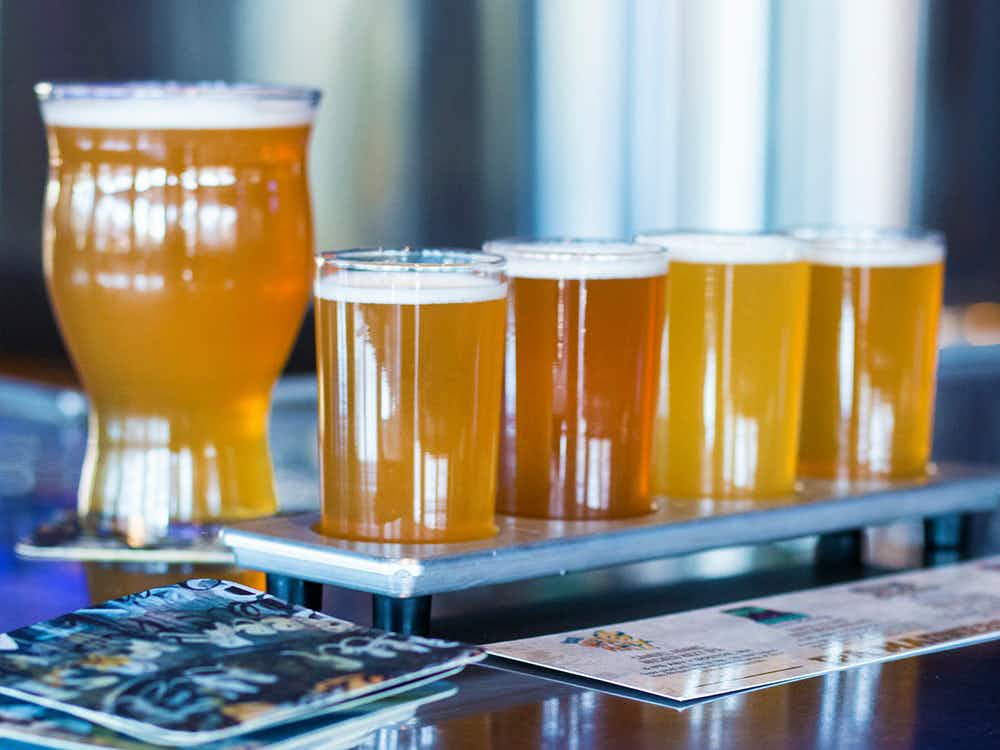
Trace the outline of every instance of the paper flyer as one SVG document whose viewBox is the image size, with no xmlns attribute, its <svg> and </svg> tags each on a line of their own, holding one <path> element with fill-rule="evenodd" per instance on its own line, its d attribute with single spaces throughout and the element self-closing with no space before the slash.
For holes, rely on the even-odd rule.
<svg viewBox="0 0 1000 750">
<path fill-rule="evenodd" d="M 487 645 L 490 654 L 682 702 L 818 675 L 842 669 L 1000 637 L 1000 555 L 965 563 L 744 601 L 692 611 L 586 629 Z"/>
</svg>

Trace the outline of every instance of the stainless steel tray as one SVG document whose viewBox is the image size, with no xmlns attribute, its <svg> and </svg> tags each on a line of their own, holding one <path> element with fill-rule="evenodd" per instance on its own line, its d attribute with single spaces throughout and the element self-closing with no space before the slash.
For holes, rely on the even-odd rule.
<svg viewBox="0 0 1000 750">
<path fill-rule="evenodd" d="M 328 538 L 312 531 L 319 515 L 309 512 L 244 522 L 225 528 L 222 541 L 232 549 L 238 565 L 297 579 L 345 587 L 397 598 L 422 596 L 563 573 L 636 562 L 735 545 L 752 544 L 855 529 L 905 519 L 994 510 L 1000 497 L 1000 469 L 943 463 L 932 477 L 917 482 L 844 484 L 808 480 L 794 498 L 765 501 L 661 500 L 656 513 L 626 520 L 566 522 L 499 516 L 499 534 L 487 540 L 442 544 L 385 544 L 354 542 Z"/>
</svg>

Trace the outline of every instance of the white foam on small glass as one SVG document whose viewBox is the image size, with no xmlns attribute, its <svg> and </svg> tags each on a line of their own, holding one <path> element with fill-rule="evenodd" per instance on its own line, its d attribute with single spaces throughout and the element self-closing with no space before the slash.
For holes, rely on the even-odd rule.
<svg viewBox="0 0 1000 750">
<path fill-rule="evenodd" d="M 747 265 L 793 263 L 805 260 L 800 241 L 780 235 L 699 234 L 667 233 L 639 235 L 635 241 L 660 246 L 666 249 L 672 262 L 726 265 Z"/>
<path fill-rule="evenodd" d="M 807 244 L 806 256 L 810 263 L 817 265 L 847 267 L 910 267 L 930 265 L 940 263 L 944 260 L 945 251 L 942 245 L 933 241 L 906 241 L 869 242 L 856 244 L 816 241 Z"/>
<path fill-rule="evenodd" d="M 501 240 L 486 243 L 483 250 L 504 256 L 507 262 L 505 271 L 509 277 L 566 280 L 645 278 L 665 274 L 668 269 L 668 255 L 657 248 L 625 243 L 573 241 L 562 242 L 528 241 L 521 242 Z"/>
<path fill-rule="evenodd" d="M 345 270 L 317 279 L 315 286 L 315 294 L 318 299 L 340 302 L 382 304 L 410 304 L 419 305 L 481 302 L 505 298 L 507 290 L 507 283 L 499 279 L 454 272 L 353 271 Z"/>
<path fill-rule="evenodd" d="M 162 98 L 132 98 L 110 99 L 95 98 L 51 99 L 40 102 L 43 119 L 48 126 L 105 129 L 217 129 L 256 129 L 306 126 L 314 119 L 314 105 L 309 99 L 259 99 L 249 96 L 208 98 L 178 96 Z"/>
</svg>

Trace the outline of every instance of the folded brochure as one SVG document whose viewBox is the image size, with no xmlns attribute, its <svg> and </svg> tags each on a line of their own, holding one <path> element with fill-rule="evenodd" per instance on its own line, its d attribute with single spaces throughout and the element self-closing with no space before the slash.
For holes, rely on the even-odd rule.
<svg viewBox="0 0 1000 750">
<path fill-rule="evenodd" d="M 310 750 L 334 750 L 354 747 L 374 731 L 411 718 L 418 707 L 454 695 L 458 689 L 446 682 L 438 681 L 416 687 L 408 687 L 404 693 L 372 700 L 360 699 L 349 708 L 336 709 L 320 716 L 262 730 L 238 737 L 192 746 L 192 750 Z M 153 745 L 130 738 L 71 715 L 11 698 L 0 697 L 0 738 L 20 743 L 13 750 L 28 749 L 40 746 L 60 750 L 162 750 L 170 746 Z M 6 749 L 10 743 L 0 743 Z"/>
<path fill-rule="evenodd" d="M 962 564 L 888 576 L 594 628 L 491 644 L 485 647 L 490 654 L 682 702 L 823 674 L 841 669 L 1000 637 L 1000 560 L 999 556 Z"/>
<path fill-rule="evenodd" d="M 61 711 L 152 744 L 189 746 L 218 741 L 315 715 L 346 702 L 449 672 L 483 658 L 483 650 L 456 642 L 390 633 L 361 626 L 290 604 L 240 584 L 210 579 L 198 579 L 122 597 L 0 636 L 0 694 Z"/>
</svg>

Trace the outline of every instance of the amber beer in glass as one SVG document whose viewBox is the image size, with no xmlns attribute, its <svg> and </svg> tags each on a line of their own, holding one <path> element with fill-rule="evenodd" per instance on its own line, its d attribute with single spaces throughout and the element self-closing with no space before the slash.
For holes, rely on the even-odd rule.
<svg viewBox="0 0 1000 750">
<path fill-rule="evenodd" d="M 665 252 L 656 247 L 611 242 L 510 239 L 487 243 L 484 249 L 507 257 L 510 283 L 498 510 L 507 514 L 564 519 L 603 519 L 639 515 L 650 511 L 649 466 L 652 421 L 665 300 L 667 261 Z"/>
<path fill-rule="evenodd" d="M 804 358 L 809 274 L 797 241 L 777 235 L 695 234 L 644 234 L 639 239 L 666 247 L 671 257 L 667 320 L 667 373 L 660 386 L 665 402 L 660 417 L 665 423 L 654 451 L 658 493 L 681 498 L 762 498 L 786 495 L 794 492 Z"/>
<path fill-rule="evenodd" d="M 288 354 L 308 302 L 312 271 L 313 243 L 305 156 L 318 92 L 293 88 L 202 84 L 132 83 L 128 84 L 39 84 L 36 88 L 49 140 L 49 175 L 44 214 L 44 272 L 59 325 L 91 404 L 88 446 L 79 492 L 79 516 L 92 529 L 124 535 L 129 544 L 140 545 L 166 537 L 201 533 L 214 522 L 272 513 L 276 505 L 266 433 L 270 393 Z"/>
<path fill-rule="evenodd" d="M 806 476 L 845 479 L 909 478 L 923 475 L 927 469 L 931 446 L 937 353 L 937 336 L 941 306 L 945 244 L 940 234 L 915 231 L 802 231 L 795 234 L 805 242 L 811 277 L 809 321 L 799 471 Z"/>
<path fill-rule="evenodd" d="M 387 542 L 447 542 L 487 537 L 495 533 L 494 518 L 507 285 L 501 257 L 472 251 L 403 249 L 343 251 L 319 255 L 315 299 L 319 399 L 319 433 L 322 501 L 321 533 L 336 537 Z"/>
</svg>

